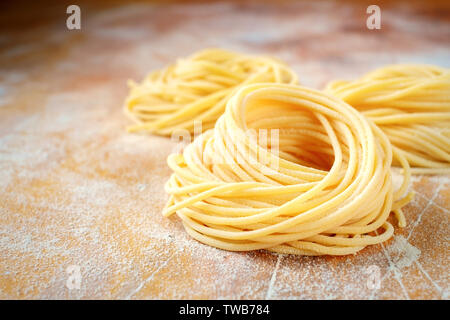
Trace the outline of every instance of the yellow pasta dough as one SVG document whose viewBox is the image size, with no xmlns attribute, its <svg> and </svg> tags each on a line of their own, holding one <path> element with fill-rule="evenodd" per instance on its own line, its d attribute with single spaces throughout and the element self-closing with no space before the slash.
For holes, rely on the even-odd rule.
<svg viewBox="0 0 450 320">
<path fill-rule="evenodd" d="M 214 128 L 203 133 L 184 149 L 183 153 L 169 155 L 168 163 L 173 172 L 165 188 L 170 197 L 163 213 L 166 217 L 175 214 L 181 219 L 187 232 L 198 241 L 224 250 L 241 251 L 263 249 L 283 253 L 306 255 L 343 255 L 355 253 L 367 246 L 383 242 L 393 235 L 393 227 L 387 220 L 392 211 L 402 227 L 406 223 L 400 208 L 411 200 L 413 193 L 403 197 L 409 183 L 409 166 L 403 155 L 393 150 L 385 134 L 370 120 L 341 100 L 319 91 L 289 84 L 252 84 L 241 87 L 228 101 L 225 112 L 218 120 Z M 393 189 L 390 167 L 393 157 L 404 166 L 405 179 L 398 190 Z"/>
<path fill-rule="evenodd" d="M 357 81 L 335 81 L 330 83 L 325 91 L 342 99 L 366 115 L 384 131 L 393 145 L 406 157 L 412 168 L 412 173 L 450 173 L 450 69 L 427 65 L 394 65 L 381 68 L 367 74 Z"/>
<path fill-rule="evenodd" d="M 194 130 L 194 120 L 201 121 L 203 131 L 214 126 L 216 120 L 223 113 L 227 100 L 236 89 L 246 84 L 266 82 L 294 84 L 298 82 L 296 74 L 280 61 L 270 57 L 262 56 L 245 55 L 219 49 L 206 49 L 187 58 L 178 60 L 175 64 L 169 66 L 164 69 L 150 73 L 139 85 L 130 81 L 130 92 L 125 103 L 125 113 L 137 123 L 129 128 L 129 131 L 146 131 L 162 135 L 170 135 L 177 130 L 187 130 L 192 134 Z"/>
</svg>

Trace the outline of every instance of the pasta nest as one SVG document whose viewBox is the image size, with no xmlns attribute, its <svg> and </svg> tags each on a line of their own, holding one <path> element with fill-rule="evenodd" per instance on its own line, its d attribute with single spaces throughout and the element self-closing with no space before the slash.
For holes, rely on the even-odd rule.
<svg viewBox="0 0 450 320">
<path fill-rule="evenodd" d="M 263 249 L 283 253 L 306 255 L 343 255 L 355 253 L 367 246 L 383 242 L 393 235 L 394 229 L 388 218 L 393 211 L 401 226 L 406 225 L 401 207 L 412 199 L 412 192 L 402 198 L 409 184 L 409 166 L 403 156 L 395 152 L 385 134 L 372 122 L 342 100 L 319 91 L 289 84 L 252 84 L 240 88 L 228 101 L 225 112 L 218 120 L 214 128 L 203 133 L 184 149 L 182 154 L 170 154 L 168 163 L 173 172 L 165 187 L 170 198 L 162 213 L 166 216 L 175 214 L 181 219 L 187 233 L 200 242 L 225 250 L 240 251 Z M 399 189 L 394 191 L 390 168 L 393 157 L 404 165 L 405 178 Z"/>
<path fill-rule="evenodd" d="M 131 131 L 145 131 L 167 136 L 178 130 L 187 130 L 191 135 L 194 131 L 194 120 L 201 122 L 202 131 L 213 127 L 215 122 L 223 112 L 227 101 L 234 91 L 243 85 L 263 82 L 297 84 L 298 79 L 295 73 L 282 62 L 274 58 L 263 56 L 245 55 L 219 49 L 207 49 L 194 54 L 188 58 L 180 59 L 174 64 L 163 69 L 151 73 L 139 84 L 129 80 L 130 91 L 125 103 L 125 113 L 137 123 L 127 129 Z"/>
<path fill-rule="evenodd" d="M 384 131 L 395 148 L 402 152 L 413 168 L 413 173 L 450 173 L 450 69 L 429 65 L 391 65 L 372 71 L 356 81 L 334 81 L 328 84 L 325 91 L 342 99 L 366 115 Z"/>
</svg>

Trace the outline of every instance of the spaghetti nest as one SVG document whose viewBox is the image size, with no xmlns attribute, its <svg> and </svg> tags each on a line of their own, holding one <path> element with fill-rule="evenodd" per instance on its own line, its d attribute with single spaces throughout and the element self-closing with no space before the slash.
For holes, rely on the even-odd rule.
<svg viewBox="0 0 450 320">
<path fill-rule="evenodd" d="M 429 65 L 394 65 L 381 68 L 367 74 L 360 79 L 352 82 L 346 81 L 334 81 L 327 86 L 326 91 L 342 99 L 369 117 L 386 133 L 394 147 L 400 150 L 408 160 L 414 173 L 450 173 L 450 69 L 447 69 Z"/>
<path fill-rule="evenodd" d="M 175 64 L 151 73 L 139 84 L 129 81 L 130 91 L 125 103 L 125 113 L 136 122 L 136 125 L 129 127 L 128 131 L 147 131 L 162 135 L 170 135 L 176 130 L 187 130 L 192 134 L 194 130 L 194 120 L 201 121 L 203 130 L 212 128 L 215 122 L 224 111 L 227 100 L 236 89 L 243 85 L 262 82 L 284 83 L 293 84 L 298 82 L 296 74 L 280 61 L 270 57 L 245 55 L 219 49 L 207 49 L 184 59 L 179 59 Z"/>
<path fill-rule="evenodd" d="M 225 112 L 218 120 L 214 128 L 203 133 L 184 149 L 183 153 L 169 155 L 168 164 L 174 172 L 165 186 L 170 198 L 162 214 L 169 216 L 176 213 L 191 236 L 201 242 L 224 250 L 241 251 L 265 249 L 277 252 L 306 255 L 343 255 L 355 253 L 366 246 L 383 242 L 393 235 L 393 227 L 387 220 L 390 212 L 394 212 L 402 226 L 406 223 L 401 209 L 412 197 L 412 193 L 401 199 L 409 183 L 409 166 L 403 156 L 394 152 L 385 134 L 368 119 L 344 102 L 319 91 L 298 86 L 282 84 L 253 84 L 239 89 L 228 102 Z M 390 167 L 393 156 L 404 165 L 405 179 L 398 191 L 393 189 Z"/>
</svg>

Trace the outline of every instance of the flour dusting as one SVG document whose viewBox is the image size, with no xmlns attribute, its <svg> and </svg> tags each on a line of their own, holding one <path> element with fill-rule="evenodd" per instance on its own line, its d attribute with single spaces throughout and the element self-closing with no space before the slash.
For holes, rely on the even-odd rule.
<svg viewBox="0 0 450 320">
<path fill-rule="evenodd" d="M 391 245 L 387 247 L 387 251 L 390 256 L 394 267 L 398 269 L 402 269 L 408 267 L 417 260 L 418 260 L 421 254 L 420 250 L 409 243 L 402 235 L 394 237 L 394 241 Z"/>
<path fill-rule="evenodd" d="M 448 242 L 449 176 L 413 175 L 411 189 L 417 192 L 416 199 L 403 208 L 408 223 L 405 229 L 395 228 L 394 238 L 385 243 L 385 251 L 381 245 L 369 246 L 356 255 L 341 257 L 313 257 L 281 256 L 264 251 L 248 252 L 229 252 L 210 247 L 194 240 L 185 232 L 179 219 L 162 217 L 161 211 L 167 200 L 164 185 L 171 173 L 165 160 L 176 144 L 164 137 L 130 134 L 125 129 L 130 122 L 121 111 L 127 91 L 126 82 L 129 78 L 138 80 L 150 71 L 203 48 L 213 46 L 249 53 L 264 53 L 282 58 L 297 72 L 302 84 L 320 89 L 331 79 L 354 78 L 382 64 L 406 60 L 444 62 L 449 46 L 440 35 L 448 29 L 448 22 L 442 20 L 430 28 L 430 18 L 416 14 L 413 20 L 399 8 L 384 8 L 384 15 L 398 18 L 380 37 L 367 35 L 367 30 L 359 25 L 362 10 L 349 3 L 300 1 L 280 5 L 267 2 L 239 4 L 234 3 L 117 5 L 112 8 L 99 8 L 108 2 L 93 4 L 84 18 L 81 33 L 53 27 L 56 22 L 50 19 L 35 27 L 52 30 L 46 41 L 36 29 L 22 30 L 24 38 L 4 32 L 9 49 L 0 55 L 0 106 L 0 299 L 265 299 L 339 299 L 448 298 L 449 278 Z M 82 281 L 80 290 L 68 290 L 66 268 L 71 265 L 81 266 Z M 368 269 L 378 270 L 383 282 L 377 291 L 368 287 Z M 422 4 L 414 2 L 408 9 L 419 14 L 425 10 Z M 394 185 L 399 186 L 403 177 L 394 169 Z M 17 38 L 34 44 L 28 47 L 12 41 Z"/>
</svg>

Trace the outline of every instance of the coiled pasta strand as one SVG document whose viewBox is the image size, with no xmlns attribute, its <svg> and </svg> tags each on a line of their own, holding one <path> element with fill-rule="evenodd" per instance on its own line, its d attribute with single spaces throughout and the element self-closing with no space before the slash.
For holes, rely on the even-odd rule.
<svg viewBox="0 0 450 320">
<path fill-rule="evenodd" d="M 325 91 L 342 99 L 366 115 L 384 131 L 393 145 L 406 157 L 412 168 L 412 173 L 423 173 L 427 174 L 450 173 L 450 69 L 429 65 L 394 65 L 381 68 L 367 74 L 357 81 L 334 81 L 328 84 Z"/>
<path fill-rule="evenodd" d="M 306 255 L 343 255 L 356 253 L 366 246 L 383 242 L 391 237 L 394 229 L 387 219 L 393 211 L 401 226 L 406 223 L 401 208 L 413 198 L 412 192 L 402 198 L 408 186 L 410 174 L 408 162 L 401 151 L 393 150 L 385 134 L 370 120 L 341 100 L 319 91 L 294 85 L 280 84 L 253 84 L 241 87 L 228 101 L 225 112 L 218 120 L 214 128 L 203 133 L 184 149 L 183 153 L 170 155 L 167 162 L 173 172 L 165 187 L 170 197 L 163 213 L 166 217 L 175 214 L 181 219 L 186 230 L 192 237 L 203 243 L 226 250 L 243 251 L 262 249 L 283 253 Z M 403 166 L 405 178 L 398 191 L 393 188 L 390 168 L 393 157 Z"/>
<path fill-rule="evenodd" d="M 130 81 L 130 92 L 125 102 L 125 113 L 137 123 L 127 129 L 131 131 L 145 131 L 162 135 L 170 135 L 177 130 L 187 130 L 192 134 L 194 130 L 194 120 L 201 121 L 203 131 L 213 127 L 218 117 L 223 113 L 227 101 L 234 91 L 242 85 L 261 82 L 287 83 L 292 84 L 299 83 L 296 74 L 280 61 L 270 57 L 239 54 L 229 51 L 218 49 L 206 49 L 183 59 L 179 59 L 176 63 L 161 70 L 150 73 L 140 84 Z"/>
</svg>

